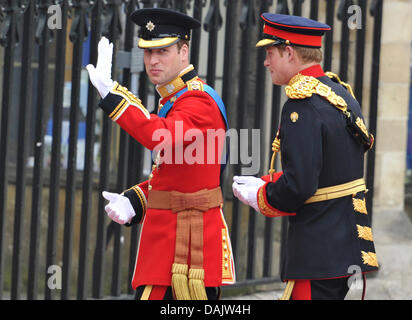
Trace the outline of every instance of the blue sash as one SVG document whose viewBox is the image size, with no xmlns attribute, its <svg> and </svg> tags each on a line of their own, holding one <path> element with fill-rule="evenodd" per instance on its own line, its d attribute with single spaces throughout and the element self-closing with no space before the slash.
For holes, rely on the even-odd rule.
<svg viewBox="0 0 412 320">
<path fill-rule="evenodd" d="M 215 101 L 220 111 L 225 123 L 226 130 L 228 130 L 228 126 L 229 127 L 227 118 L 226 109 L 224 104 L 221 98 L 213 88 L 206 84 L 203 84 L 203 88 L 206 93 Z M 170 110 L 171 110 L 175 101 L 183 94 L 189 90 L 186 86 L 185 88 L 180 91 L 173 96 L 176 97 L 172 103 L 170 98 L 159 112 L 158 115 L 160 117 L 165 118 Z M 226 156 L 226 163 L 222 163 L 221 166 L 221 176 L 226 166 L 228 156 L 227 158 Z M 227 157 L 228 155 L 229 154 L 227 150 Z"/>
<path fill-rule="evenodd" d="M 209 94 L 216 103 L 224 119 L 226 127 L 226 131 L 228 128 L 228 123 L 227 118 L 226 109 L 222 100 L 219 95 L 218 95 L 214 89 L 206 84 L 203 84 L 204 91 Z M 160 117 L 165 118 L 170 110 L 172 109 L 174 102 L 173 102 L 169 99 L 159 112 L 158 115 Z M 173 101 L 175 101 L 183 94 L 188 91 L 187 87 L 186 87 L 174 95 L 177 98 Z"/>
</svg>

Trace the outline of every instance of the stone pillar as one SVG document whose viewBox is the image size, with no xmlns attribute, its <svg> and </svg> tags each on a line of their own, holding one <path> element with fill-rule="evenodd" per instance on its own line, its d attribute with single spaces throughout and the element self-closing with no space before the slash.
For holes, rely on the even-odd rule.
<svg viewBox="0 0 412 320">
<path fill-rule="evenodd" d="M 410 17 L 412 10 L 412 2 L 407 0 L 384 1 L 383 14 L 382 41 L 380 67 L 380 73 L 377 128 L 376 153 L 374 197 L 374 206 L 378 209 L 387 209 L 404 210 L 404 189 L 406 166 L 407 132 L 409 107 L 411 49 L 412 35 L 412 21 Z"/>
</svg>

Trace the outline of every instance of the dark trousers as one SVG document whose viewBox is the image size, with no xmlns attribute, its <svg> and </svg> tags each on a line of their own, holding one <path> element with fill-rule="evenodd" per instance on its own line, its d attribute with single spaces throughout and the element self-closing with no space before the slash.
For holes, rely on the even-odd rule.
<svg viewBox="0 0 412 320">
<path fill-rule="evenodd" d="M 296 280 L 291 296 L 291 300 L 344 300 L 349 290 L 348 282 L 348 278 L 347 277 L 343 278 L 320 280 Z"/>
</svg>

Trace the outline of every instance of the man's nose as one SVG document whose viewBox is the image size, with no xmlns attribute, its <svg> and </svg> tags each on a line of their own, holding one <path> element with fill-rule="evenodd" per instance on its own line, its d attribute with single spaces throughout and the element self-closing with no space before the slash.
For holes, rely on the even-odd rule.
<svg viewBox="0 0 412 320">
<path fill-rule="evenodd" d="M 150 65 L 156 65 L 159 61 L 159 60 L 156 54 L 152 54 L 150 57 L 150 61 L 149 59 Z"/>
</svg>

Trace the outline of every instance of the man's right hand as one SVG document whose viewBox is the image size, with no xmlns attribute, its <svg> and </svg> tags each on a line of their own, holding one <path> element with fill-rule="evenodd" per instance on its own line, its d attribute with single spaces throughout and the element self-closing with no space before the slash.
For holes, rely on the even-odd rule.
<svg viewBox="0 0 412 320">
<path fill-rule="evenodd" d="M 257 198 L 257 193 L 260 187 L 266 183 L 265 181 L 259 178 L 252 176 L 234 176 L 233 179 L 234 181 L 232 185 L 234 196 L 238 198 L 241 202 L 254 208 L 258 212 L 260 212 L 258 205 Z"/>
<path fill-rule="evenodd" d="M 129 222 L 135 216 L 135 212 L 128 198 L 120 194 L 103 191 L 102 194 L 105 199 L 111 201 L 105 206 L 105 210 L 110 218 L 114 221 L 120 224 L 124 224 Z"/>
<path fill-rule="evenodd" d="M 113 48 L 113 43 L 109 43 L 109 39 L 102 37 L 98 45 L 98 55 L 96 67 L 91 64 L 87 65 L 86 68 L 89 74 L 89 78 L 93 85 L 98 91 L 103 100 L 113 87 L 114 83 L 111 77 L 112 62 Z"/>
</svg>

